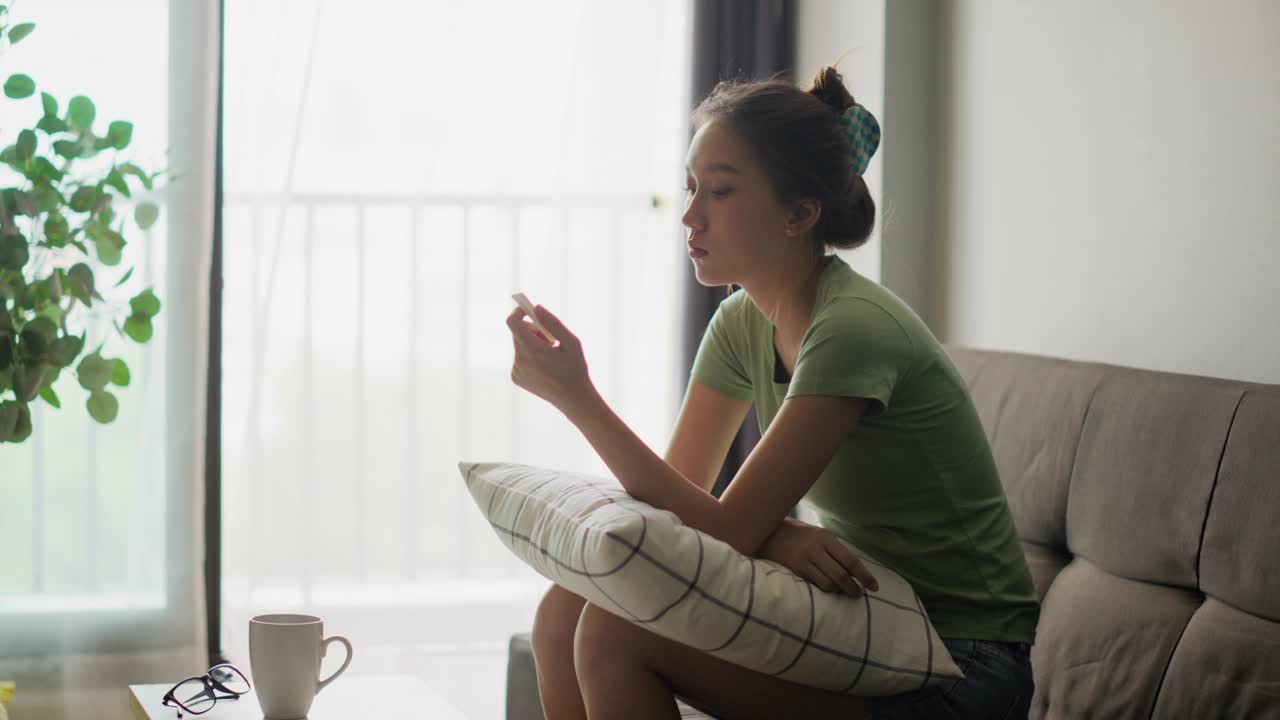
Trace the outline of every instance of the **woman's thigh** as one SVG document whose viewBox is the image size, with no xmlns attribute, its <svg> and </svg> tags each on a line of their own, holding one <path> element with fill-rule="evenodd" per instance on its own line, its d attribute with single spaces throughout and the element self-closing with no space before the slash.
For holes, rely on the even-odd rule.
<svg viewBox="0 0 1280 720">
<path fill-rule="evenodd" d="M 944 643 L 965 675 L 963 679 L 951 680 L 922 690 L 874 699 L 871 704 L 871 719 L 876 720 L 906 720 L 945 719 L 961 720 L 1027 718 L 1034 688 L 1028 645 L 968 640 L 944 639 Z"/>
<path fill-rule="evenodd" d="M 579 631 L 588 635 L 579 639 L 595 646 L 599 653 L 611 653 L 623 648 L 638 655 L 665 680 L 675 694 L 687 703 L 715 717 L 741 719 L 762 718 L 771 720 L 787 717 L 826 717 L 854 720 L 867 717 L 867 703 L 865 699 L 792 683 L 727 662 L 704 652 L 665 638 L 588 603 L 584 610 Z"/>
</svg>

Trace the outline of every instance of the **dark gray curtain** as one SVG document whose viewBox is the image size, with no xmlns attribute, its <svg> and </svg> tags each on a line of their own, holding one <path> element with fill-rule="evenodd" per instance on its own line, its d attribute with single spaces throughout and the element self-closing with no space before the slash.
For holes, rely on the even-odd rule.
<svg viewBox="0 0 1280 720">
<path fill-rule="evenodd" d="M 693 0 L 691 110 L 699 104 L 720 80 L 764 79 L 782 71 L 789 77 L 794 67 L 795 29 L 795 0 Z M 694 277 L 691 267 L 686 265 L 685 314 L 683 325 L 683 377 L 687 378 L 703 333 L 718 304 L 725 296 L 725 287 L 702 287 Z M 761 436 L 754 409 L 746 419 L 730 450 L 712 493 L 718 498 Z"/>
</svg>

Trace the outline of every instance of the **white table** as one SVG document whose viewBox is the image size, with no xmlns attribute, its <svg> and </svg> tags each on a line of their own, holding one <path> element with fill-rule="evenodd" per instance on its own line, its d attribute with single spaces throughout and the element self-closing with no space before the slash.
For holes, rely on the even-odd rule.
<svg viewBox="0 0 1280 720">
<path fill-rule="evenodd" d="M 467 720 L 466 716 L 447 702 L 418 677 L 406 675 L 384 676 L 345 676 L 334 682 L 317 695 L 307 720 L 324 720 L 376 718 L 431 718 L 435 720 Z M 163 706 L 162 699 L 173 683 L 129 686 L 131 707 L 137 720 L 175 720 L 177 708 Z M 255 692 L 251 691 L 236 701 L 219 700 L 209 712 L 194 716 L 184 713 L 184 720 L 264 720 Z"/>
</svg>

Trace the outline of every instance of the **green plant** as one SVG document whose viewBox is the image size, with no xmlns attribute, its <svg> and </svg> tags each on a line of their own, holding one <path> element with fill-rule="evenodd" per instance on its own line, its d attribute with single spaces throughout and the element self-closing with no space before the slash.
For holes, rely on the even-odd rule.
<svg viewBox="0 0 1280 720">
<path fill-rule="evenodd" d="M 33 128 L 20 128 L 13 143 L 0 151 L 0 184 L 14 183 L 0 189 L 0 442 L 22 442 L 32 434 L 30 403 L 41 400 L 56 408 L 62 405 L 52 386 L 64 369 L 74 366 L 78 382 L 90 393 L 86 403 L 89 414 L 100 423 L 110 423 L 117 416 L 118 402 L 107 385 L 128 386 L 131 372 L 123 360 L 101 355 L 105 341 L 86 354 L 86 332 L 70 333 L 67 318 L 85 319 L 91 306 L 105 310 L 117 335 L 145 344 L 153 334 L 152 320 L 160 309 L 160 301 L 149 287 L 130 299 L 126 316 L 122 304 L 102 296 L 99 280 L 119 268 L 126 245 L 124 234 L 127 217 L 118 217 L 113 207 L 120 197 L 132 202 L 135 191 L 152 192 L 163 172 L 150 173 L 120 157 L 132 140 L 133 124 L 123 121 L 110 122 L 103 136 L 94 131 L 96 107 L 88 97 L 72 96 L 61 115 L 56 97 L 40 92 L 42 115 Z M 0 52 L 23 40 L 35 29 L 34 23 L 10 24 L 10 6 L 0 3 Z M 2 87 L 8 99 L 21 101 L 36 95 L 36 83 L 26 74 L 11 74 Z M 132 220 L 144 231 L 158 219 L 158 205 L 142 200 L 133 205 Z M 111 290 L 118 290 L 132 276 L 133 268 L 126 268 Z M 13 137 L 8 129 L 0 128 L 0 138 Z"/>
</svg>

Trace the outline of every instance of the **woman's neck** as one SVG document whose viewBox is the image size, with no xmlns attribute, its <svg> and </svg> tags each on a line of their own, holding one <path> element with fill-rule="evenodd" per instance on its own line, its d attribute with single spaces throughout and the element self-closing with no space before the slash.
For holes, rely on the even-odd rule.
<svg viewBox="0 0 1280 720">
<path fill-rule="evenodd" d="M 823 270 L 830 260 L 825 257 L 816 261 L 809 259 L 782 266 L 777 270 L 767 275 L 743 284 L 744 289 L 750 299 L 775 328 L 775 343 L 780 346 L 790 348 L 798 347 L 808 329 L 816 301 L 816 296 Z"/>
</svg>

